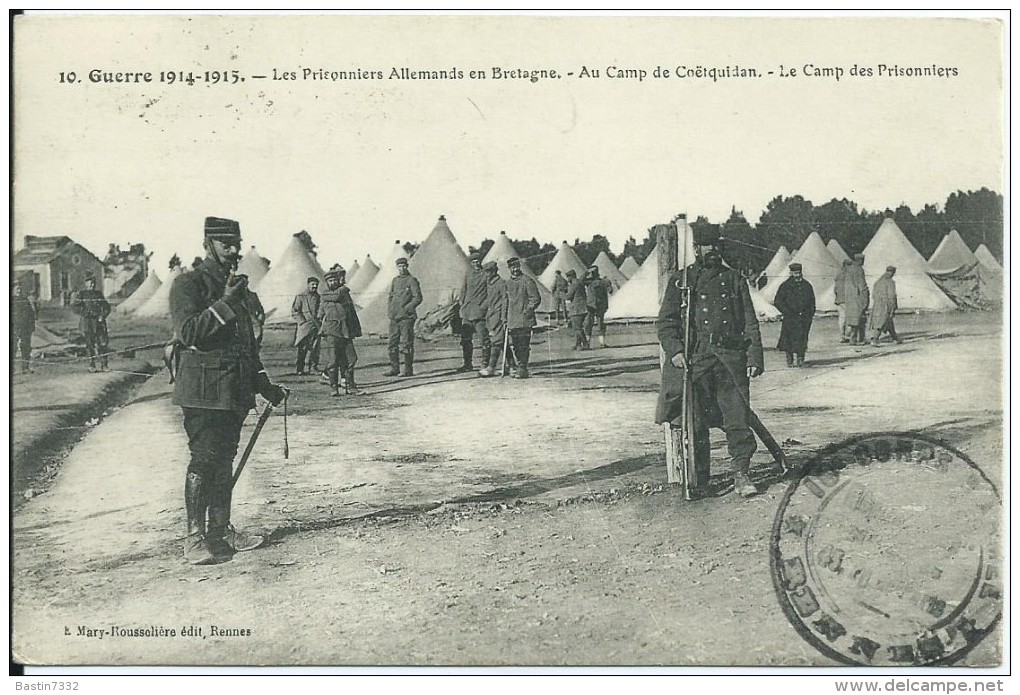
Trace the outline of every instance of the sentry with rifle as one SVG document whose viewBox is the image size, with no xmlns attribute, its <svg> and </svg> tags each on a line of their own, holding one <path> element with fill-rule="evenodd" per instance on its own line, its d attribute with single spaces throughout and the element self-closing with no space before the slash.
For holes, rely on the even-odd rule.
<svg viewBox="0 0 1020 695">
<path fill-rule="evenodd" d="M 747 476 L 751 458 L 757 447 L 754 433 L 758 433 L 780 465 L 785 468 L 785 455 L 750 408 L 749 381 L 764 372 L 763 348 L 758 323 L 747 284 L 741 274 L 722 263 L 719 225 L 704 224 L 693 230 L 694 259 L 689 258 L 687 238 L 683 238 L 679 261 L 684 266 L 671 274 L 663 295 L 656 326 L 664 357 L 656 423 L 668 423 L 667 456 L 675 456 L 685 499 L 695 499 L 710 494 L 710 426 L 725 430 L 735 491 L 744 498 L 759 492 Z"/>
</svg>

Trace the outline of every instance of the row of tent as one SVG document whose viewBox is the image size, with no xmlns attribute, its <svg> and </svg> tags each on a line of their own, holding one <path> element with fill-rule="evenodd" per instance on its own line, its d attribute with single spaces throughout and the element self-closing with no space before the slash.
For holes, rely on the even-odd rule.
<svg viewBox="0 0 1020 695">
<path fill-rule="evenodd" d="M 366 332 L 382 334 L 388 330 L 387 304 L 390 285 L 397 273 L 396 260 L 409 257 L 409 270 L 420 282 L 424 297 L 419 316 L 451 306 L 456 300 L 469 266 L 468 258 L 453 234 L 444 216 L 440 217 L 432 231 L 411 258 L 399 241 L 395 242 L 386 260 L 380 266 L 369 255 L 362 264 L 356 261 L 347 271 L 347 281 L 358 309 L 362 326 Z M 242 256 L 237 272 L 249 276 L 249 285 L 257 294 L 266 311 L 267 324 L 291 323 L 291 306 L 295 296 L 306 290 L 307 277 L 323 279 L 324 269 L 296 235 L 291 240 L 281 256 L 272 266 L 252 248 Z M 116 308 L 117 313 L 140 318 L 159 318 L 169 315 L 169 292 L 173 281 L 183 270 L 174 267 L 166 282 L 161 283 L 155 272 L 151 273 L 137 290 Z M 571 247 L 564 242 L 541 276 L 535 276 L 526 263 L 522 265 L 524 272 L 536 280 L 541 299 L 539 313 L 552 313 L 556 307 L 551 289 L 557 269 L 565 275 L 571 269 L 583 278 L 586 268 Z M 618 269 L 603 251 L 594 262 L 615 293 L 628 282 L 628 276 L 637 273 L 641 267 L 629 256 Z M 506 233 L 502 232 L 482 260 L 496 262 L 503 277 L 508 277 L 507 259 L 518 256 Z"/>
<path fill-rule="evenodd" d="M 884 221 L 865 250 L 865 274 L 871 286 L 890 264 L 897 266 L 896 281 L 901 309 L 949 310 L 958 307 L 985 308 L 1002 298 L 1002 269 L 983 245 L 972 253 L 954 230 L 947 236 L 927 262 L 890 218 Z M 398 258 L 409 258 L 409 270 L 420 281 L 424 297 L 419 316 L 446 310 L 455 302 L 469 265 L 468 258 L 455 238 L 444 216 L 440 216 L 431 232 L 411 258 L 398 240 L 383 263 L 377 265 L 370 256 L 348 268 L 348 282 L 365 332 L 383 334 L 388 330 L 387 301 Z M 772 304 L 779 287 L 789 276 L 789 263 L 799 262 L 816 295 L 818 311 L 835 311 L 834 281 L 846 254 L 834 238 L 827 244 L 814 232 L 794 254 L 781 246 L 764 272 L 768 282 L 761 290 L 748 286 L 759 320 L 777 320 L 779 313 Z M 252 248 L 242 259 L 237 272 L 247 274 L 266 311 L 268 324 L 290 323 L 293 298 L 305 289 L 308 276 L 322 279 L 325 271 L 296 234 L 273 267 Z M 603 251 L 594 262 L 614 288 L 606 318 L 613 320 L 642 320 L 658 315 L 658 248 L 654 248 L 642 266 L 628 256 L 618 269 Z M 169 289 L 180 268 L 176 268 L 162 285 L 153 272 L 137 290 L 117 308 L 118 312 L 144 318 L 164 317 L 169 314 Z M 537 282 L 541 298 L 539 313 L 550 314 L 556 309 L 551 290 L 556 273 L 574 270 L 581 278 L 586 268 L 571 247 L 564 241 L 544 271 L 538 277 L 523 263 L 522 270 Z M 518 255 L 504 231 L 498 236 L 482 262 L 496 261 L 501 275 L 508 276 L 507 259 Z M 694 259 L 693 235 L 684 217 L 677 220 L 680 259 Z"/>
</svg>

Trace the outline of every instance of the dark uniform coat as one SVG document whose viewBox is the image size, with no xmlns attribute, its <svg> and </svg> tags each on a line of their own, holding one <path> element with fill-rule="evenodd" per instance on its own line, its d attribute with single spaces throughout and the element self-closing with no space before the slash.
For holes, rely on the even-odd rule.
<svg viewBox="0 0 1020 695">
<path fill-rule="evenodd" d="M 388 298 L 388 318 L 392 321 L 400 321 L 417 318 L 416 308 L 422 303 L 423 299 L 419 281 L 413 275 L 398 275 L 393 278 Z"/>
<path fill-rule="evenodd" d="M 536 325 L 535 311 L 541 303 L 541 297 L 535 280 L 521 273 L 517 278 L 511 277 L 505 281 L 507 297 L 507 324 L 509 329 L 531 328 Z"/>
<path fill-rule="evenodd" d="M 298 346 L 303 341 L 309 337 L 314 337 L 318 330 L 317 317 L 320 309 L 321 295 L 317 292 L 304 292 L 296 296 L 292 304 L 292 317 L 296 323 L 294 346 Z"/>
<path fill-rule="evenodd" d="M 777 347 L 781 351 L 803 355 L 807 349 L 809 333 L 814 316 L 816 303 L 813 288 L 807 280 L 802 278 L 800 280 L 790 277 L 781 284 L 776 294 L 773 304 L 783 315 L 781 331 Z"/>
<path fill-rule="evenodd" d="M 31 297 L 25 296 L 11 296 L 11 330 L 13 334 L 19 335 L 30 334 L 34 331 L 37 315 L 35 304 Z"/>
<path fill-rule="evenodd" d="M 608 308 L 609 290 L 609 282 L 601 277 L 599 278 L 593 278 L 585 282 L 586 304 L 597 314 L 601 314 L 606 312 Z"/>
<path fill-rule="evenodd" d="M 318 309 L 317 318 L 320 323 L 320 335 L 340 338 L 353 339 L 362 336 L 362 329 L 358 315 L 348 287 L 342 286 L 335 290 L 328 290 L 321 295 L 321 302 Z"/>
<path fill-rule="evenodd" d="M 575 279 L 568 282 L 568 287 L 566 297 L 568 304 L 568 316 L 583 316 L 587 314 L 587 295 L 584 283 L 580 279 Z"/>
<path fill-rule="evenodd" d="M 258 373 L 263 371 L 248 301 L 229 303 L 222 298 L 229 272 L 214 260 L 207 257 L 194 271 L 181 274 L 175 279 L 170 292 L 170 307 L 175 337 L 181 348 L 172 402 L 180 407 L 246 412 L 255 406 L 256 380 Z"/>
<path fill-rule="evenodd" d="M 688 268 L 688 281 L 692 289 L 690 366 L 694 381 L 721 364 L 747 399 L 747 367 L 753 366 L 764 371 L 763 349 L 759 327 L 747 284 L 738 271 L 727 268 L 708 268 L 695 263 Z M 665 354 L 660 392 L 655 419 L 657 423 L 669 422 L 681 415 L 684 371 L 673 365 L 670 358 L 684 352 L 686 340 L 684 333 L 684 309 L 681 305 L 683 271 L 677 271 L 669 279 L 656 324 L 659 340 Z M 703 414 L 709 427 L 721 427 L 723 416 L 717 406 Z"/>
<path fill-rule="evenodd" d="M 476 270 L 472 267 L 467 270 L 460 294 L 460 318 L 465 321 L 475 321 L 484 319 L 486 312 L 487 282 L 487 274 L 481 270 Z"/>
<path fill-rule="evenodd" d="M 111 307 L 99 289 L 82 289 L 75 294 L 72 301 L 72 310 L 81 317 L 79 323 L 79 329 L 84 336 L 94 335 L 98 332 L 105 334 L 105 320 L 111 311 Z"/>
<path fill-rule="evenodd" d="M 491 336 L 499 335 L 501 340 L 505 327 L 507 304 L 506 282 L 497 274 L 487 278 L 486 325 Z"/>
</svg>

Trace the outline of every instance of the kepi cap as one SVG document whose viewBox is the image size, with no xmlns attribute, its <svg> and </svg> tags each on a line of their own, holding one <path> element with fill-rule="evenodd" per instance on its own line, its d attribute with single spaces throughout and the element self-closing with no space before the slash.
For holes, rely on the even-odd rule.
<svg viewBox="0 0 1020 695">
<path fill-rule="evenodd" d="M 494 270 L 498 268 L 497 262 L 490 260 L 482 265 L 483 270 L 489 271 L 490 270 Z"/>
<path fill-rule="evenodd" d="M 204 234 L 205 238 L 230 237 L 240 237 L 241 234 L 238 221 L 225 218 L 211 217 L 205 217 Z"/>
<path fill-rule="evenodd" d="M 803 268 L 801 263 L 791 263 L 788 268 L 792 271 L 801 271 L 804 269 Z"/>
<path fill-rule="evenodd" d="M 396 260 L 396 265 L 401 266 L 401 265 L 405 266 L 409 265 L 409 263 L 408 259 L 404 257 L 401 257 Z"/>
<path fill-rule="evenodd" d="M 696 245 L 712 245 L 718 243 L 721 235 L 719 224 L 708 223 L 710 224 L 700 225 L 692 230 L 693 243 Z"/>
</svg>

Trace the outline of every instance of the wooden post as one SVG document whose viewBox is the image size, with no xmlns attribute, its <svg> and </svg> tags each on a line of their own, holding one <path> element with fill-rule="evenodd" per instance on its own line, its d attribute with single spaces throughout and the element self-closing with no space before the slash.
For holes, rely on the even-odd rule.
<svg viewBox="0 0 1020 695">
<path fill-rule="evenodd" d="M 650 230 L 655 232 L 658 261 L 658 296 L 660 307 L 670 277 L 678 268 L 678 231 L 675 222 L 657 225 Z M 681 484 L 683 475 L 682 460 L 683 452 L 679 432 L 672 427 L 671 423 L 667 422 L 663 424 L 667 484 Z M 660 372 L 667 358 L 660 346 Z"/>
</svg>

